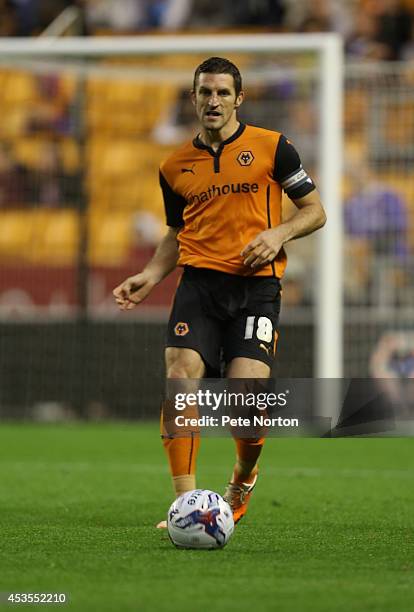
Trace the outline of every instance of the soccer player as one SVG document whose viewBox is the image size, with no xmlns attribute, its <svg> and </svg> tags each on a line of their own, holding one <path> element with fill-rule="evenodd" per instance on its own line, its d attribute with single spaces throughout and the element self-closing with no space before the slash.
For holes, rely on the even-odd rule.
<svg viewBox="0 0 414 612">
<path fill-rule="evenodd" d="M 326 217 L 315 185 L 301 164 L 300 158 L 293 144 L 282 134 L 242 123 L 238 120 L 237 111 L 244 99 L 241 76 L 237 67 L 227 59 L 212 57 L 198 66 L 195 72 L 191 97 L 200 125 L 200 132 L 194 139 L 181 147 L 160 166 L 160 183 L 164 199 L 168 231 L 143 271 L 127 279 L 112 292 L 121 310 L 132 309 L 146 298 L 154 287 L 178 265 L 184 269 L 169 319 L 165 354 L 167 377 L 171 379 L 198 379 L 219 372 L 222 357 L 227 378 L 264 379 L 269 378 L 275 350 L 280 302 L 280 283 L 286 264 L 284 243 L 311 233 L 324 225 Z M 224 496 L 232 508 L 235 523 L 244 515 L 257 478 L 259 456 L 264 442 L 263 438 L 241 439 L 236 439 L 236 463 Z M 176 496 L 196 488 L 195 469 L 199 440 L 197 431 L 186 437 L 169 436 L 162 426 L 163 443 L 167 453 Z M 286 223 L 281 220 L 282 189 L 297 206 L 297 212 Z"/>
</svg>

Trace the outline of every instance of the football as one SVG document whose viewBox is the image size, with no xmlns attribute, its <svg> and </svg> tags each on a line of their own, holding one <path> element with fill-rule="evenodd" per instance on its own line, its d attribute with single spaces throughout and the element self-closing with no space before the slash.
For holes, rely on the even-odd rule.
<svg viewBox="0 0 414 612">
<path fill-rule="evenodd" d="M 228 503 L 217 493 L 210 490 L 197 489 L 183 494 L 175 500 L 169 509 L 167 519 L 167 524 L 169 536 L 173 544 L 178 548 L 197 549 L 214 549 L 223 548 L 231 537 L 234 530 L 234 524 L 232 512 Z"/>
</svg>

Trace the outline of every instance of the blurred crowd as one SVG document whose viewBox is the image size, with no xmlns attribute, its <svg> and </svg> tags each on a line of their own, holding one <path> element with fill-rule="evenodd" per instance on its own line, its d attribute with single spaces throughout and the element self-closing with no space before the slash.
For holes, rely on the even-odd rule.
<svg viewBox="0 0 414 612">
<path fill-rule="evenodd" d="M 360 58 L 384 60 L 398 60 L 412 57 L 414 53 L 413 32 L 414 0 L 239 0 L 235 2 L 218 0 L 0 0 L 0 36 L 37 36 L 63 11 L 69 7 L 75 7 L 78 11 L 77 33 L 82 35 L 117 34 L 129 34 L 159 31 L 236 30 L 250 29 L 283 32 L 340 32 L 344 37 L 348 54 Z"/>
</svg>

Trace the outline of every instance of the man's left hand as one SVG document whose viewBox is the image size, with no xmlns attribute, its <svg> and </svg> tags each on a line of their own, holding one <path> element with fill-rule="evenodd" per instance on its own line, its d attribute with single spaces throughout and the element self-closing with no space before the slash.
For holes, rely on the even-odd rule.
<svg viewBox="0 0 414 612">
<path fill-rule="evenodd" d="M 256 268 L 268 264 L 273 261 L 279 252 L 283 245 L 287 241 L 285 229 L 281 226 L 280 226 L 266 230 L 257 235 L 243 250 L 241 254 L 244 260 L 244 265 Z"/>
</svg>

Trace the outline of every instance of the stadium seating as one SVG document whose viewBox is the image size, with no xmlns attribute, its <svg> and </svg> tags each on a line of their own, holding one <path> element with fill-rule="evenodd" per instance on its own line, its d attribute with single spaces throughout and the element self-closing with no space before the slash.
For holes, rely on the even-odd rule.
<svg viewBox="0 0 414 612">
<path fill-rule="evenodd" d="M 90 200 L 92 208 L 111 209 L 131 211 L 136 210 L 149 209 L 156 214 L 161 215 L 163 210 L 157 179 L 159 165 L 170 149 L 147 141 L 127 139 L 108 140 L 99 138 L 92 140 L 88 150 L 88 185 Z"/>
<path fill-rule="evenodd" d="M 30 244 L 32 235 L 31 214 L 25 211 L 24 212 L 11 210 L 9 211 L 0 211 L 0 224 L 1 228 L 0 237 L 0 256 L 3 261 L 20 261 L 25 259 L 27 255 L 27 249 Z"/>
<path fill-rule="evenodd" d="M 79 238 L 79 222 L 77 213 L 73 210 L 67 209 L 59 211 L 50 211 L 44 227 L 42 239 L 38 247 L 37 255 L 38 259 L 44 263 L 48 261 L 53 261 L 55 265 L 68 264 L 75 263 L 77 258 L 77 249 Z"/>
<path fill-rule="evenodd" d="M 126 261 L 131 242 L 132 226 L 132 217 L 131 213 L 120 212 L 108 214 L 96 212 L 91 214 L 89 227 L 90 231 L 89 246 L 89 261 L 91 265 L 101 266 L 108 265 L 121 265 Z"/>
<path fill-rule="evenodd" d="M 174 102 L 177 92 L 176 87 L 169 85 L 126 80 L 108 80 L 90 79 L 87 89 L 88 94 L 87 121 L 89 129 L 100 134 L 115 134 L 129 137 L 133 135 L 150 133 L 166 108 Z"/>
</svg>

